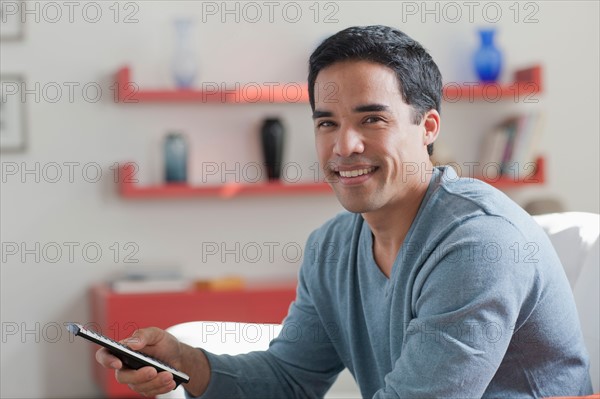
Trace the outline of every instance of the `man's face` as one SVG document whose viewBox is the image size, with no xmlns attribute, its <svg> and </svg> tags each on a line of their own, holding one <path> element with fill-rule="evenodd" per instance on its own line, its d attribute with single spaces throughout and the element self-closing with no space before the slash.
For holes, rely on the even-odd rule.
<svg viewBox="0 0 600 399">
<path fill-rule="evenodd" d="M 429 122 L 413 123 L 412 108 L 403 101 L 395 73 L 383 65 L 366 61 L 346 61 L 333 64 L 319 72 L 315 85 L 315 104 L 314 121 L 316 146 L 319 160 L 326 176 L 342 205 L 349 211 L 360 213 L 370 212 L 399 204 L 410 199 L 425 177 L 421 172 L 426 165 L 430 165 L 426 146 L 436 137 L 426 133 Z"/>
</svg>

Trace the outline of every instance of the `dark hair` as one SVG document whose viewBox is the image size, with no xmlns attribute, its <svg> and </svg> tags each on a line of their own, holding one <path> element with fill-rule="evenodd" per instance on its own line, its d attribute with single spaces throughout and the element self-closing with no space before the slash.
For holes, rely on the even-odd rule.
<svg viewBox="0 0 600 399">
<path fill-rule="evenodd" d="M 364 60 L 378 63 L 392 69 L 396 75 L 401 93 L 404 101 L 413 108 L 413 123 L 419 123 L 427 111 L 434 109 L 440 112 L 442 91 L 442 79 L 440 71 L 432 58 L 420 44 L 401 31 L 385 26 L 375 25 L 362 27 L 351 27 L 343 30 L 324 40 L 311 55 L 309 61 L 308 87 L 310 104 L 313 111 L 315 107 L 314 94 L 314 87 L 317 75 L 324 68 L 337 62 L 349 60 Z M 433 144 L 429 144 L 427 148 L 429 156 L 433 153 Z"/>
</svg>

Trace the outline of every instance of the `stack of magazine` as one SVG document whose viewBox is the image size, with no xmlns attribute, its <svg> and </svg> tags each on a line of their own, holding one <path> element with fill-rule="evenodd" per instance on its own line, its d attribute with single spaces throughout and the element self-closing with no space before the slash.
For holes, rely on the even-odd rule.
<svg viewBox="0 0 600 399">
<path fill-rule="evenodd" d="M 110 281 L 110 287 L 116 293 L 147 293 L 170 292 L 180 292 L 188 290 L 192 287 L 191 282 L 183 277 L 182 273 L 176 269 L 139 268 L 134 270 L 129 270 L 121 273 Z"/>
</svg>

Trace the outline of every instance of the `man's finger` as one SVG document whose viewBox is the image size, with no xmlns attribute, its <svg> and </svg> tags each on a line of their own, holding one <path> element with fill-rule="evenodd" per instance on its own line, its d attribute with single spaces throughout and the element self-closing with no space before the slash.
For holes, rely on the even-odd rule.
<svg viewBox="0 0 600 399">
<path fill-rule="evenodd" d="M 124 384 L 138 385 L 146 383 L 154 379 L 157 375 L 157 371 L 153 367 L 147 366 L 137 370 L 127 369 L 120 369 L 115 371 L 115 377 L 118 382 Z"/>
<path fill-rule="evenodd" d="M 99 363 L 105 367 L 116 369 L 122 368 L 122 362 L 117 357 L 113 355 L 105 348 L 102 348 L 97 351 L 95 355 L 96 359 Z"/>
<path fill-rule="evenodd" d="M 176 385 L 175 381 L 172 380 L 172 381 L 161 387 L 151 391 L 145 393 L 149 397 L 154 397 L 158 395 L 167 393 L 175 389 Z"/>
<path fill-rule="evenodd" d="M 130 387 L 137 392 L 143 393 L 147 396 L 155 396 L 156 394 L 168 392 L 173 389 L 168 389 L 168 387 L 172 387 L 173 377 L 170 373 L 166 372 L 161 372 L 149 381 L 145 381 L 138 384 L 129 384 Z"/>
</svg>

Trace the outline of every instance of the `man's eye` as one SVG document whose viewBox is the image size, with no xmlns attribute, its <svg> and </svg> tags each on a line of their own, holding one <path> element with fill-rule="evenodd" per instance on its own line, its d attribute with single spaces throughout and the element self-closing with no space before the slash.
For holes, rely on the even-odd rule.
<svg viewBox="0 0 600 399">
<path fill-rule="evenodd" d="M 381 117 L 377 116 L 369 116 L 363 121 L 366 123 L 375 123 L 384 120 Z"/>
<path fill-rule="evenodd" d="M 329 127 L 334 126 L 334 123 L 332 121 L 324 120 L 325 121 L 320 121 L 317 123 L 317 127 Z"/>
</svg>

